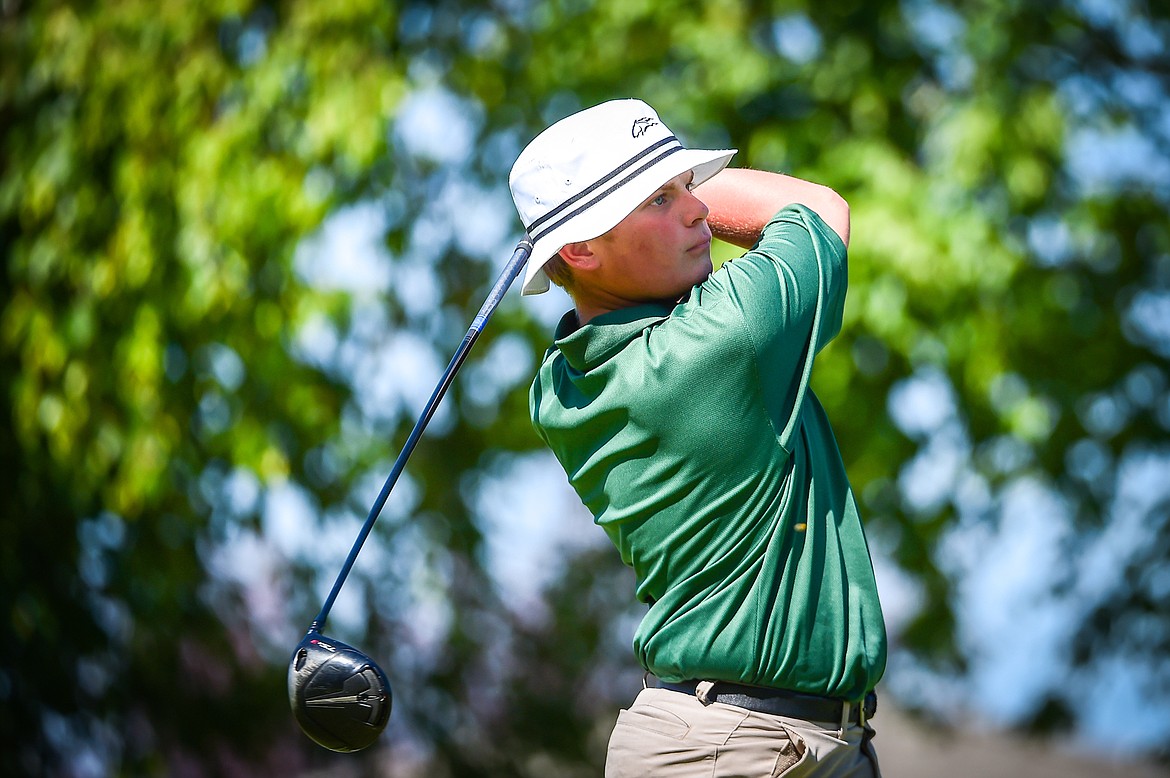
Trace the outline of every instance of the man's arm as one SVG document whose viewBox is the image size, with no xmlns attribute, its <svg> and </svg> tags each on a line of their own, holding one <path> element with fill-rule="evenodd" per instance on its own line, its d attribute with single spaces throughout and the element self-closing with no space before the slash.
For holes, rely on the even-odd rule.
<svg viewBox="0 0 1170 778">
<path fill-rule="evenodd" d="M 850 221 L 848 204 L 840 195 L 828 187 L 782 174 L 743 168 L 727 168 L 695 189 L 696 196 L 706 204 L 710 211 L 707 221 L 715 237 L 745 249 L 755 244 L 764 228 L 778 210 L 787 205 L 799 203 L 816 212 L 840 237 L 848 247 Z"/>
</svg>

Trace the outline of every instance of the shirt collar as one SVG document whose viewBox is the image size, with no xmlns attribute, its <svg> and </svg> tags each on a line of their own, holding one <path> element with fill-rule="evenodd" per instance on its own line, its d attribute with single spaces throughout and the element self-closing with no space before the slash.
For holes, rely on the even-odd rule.
<svg viewBox="0 0 1170 778">
<path fill-rule="evenodd" d="M 603 363 L 637 337 L 646 329 L 669 316 L 674 306 L 661 303 L 649 303 L 604 313 L 595 317 L 586 325 L 578 325 L 575 310 L 570 310 L 561 319 L 555 331 L 555 344 L 572 368 L 579 371 L 588 371 Z"/>
</svg>

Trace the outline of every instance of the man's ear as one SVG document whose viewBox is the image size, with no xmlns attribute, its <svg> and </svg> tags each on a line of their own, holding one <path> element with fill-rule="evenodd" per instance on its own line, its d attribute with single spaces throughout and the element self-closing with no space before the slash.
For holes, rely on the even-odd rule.
<svg viewBox="0 0 1170 778">
<path fill-rule="evenodd" d="M 566 264 L 575 270 L 586 270 L 595 267 L 597 263 L 597 257 L 588 241 L 569 243 L 560 249 L 559 254 Z"/>
</svg>

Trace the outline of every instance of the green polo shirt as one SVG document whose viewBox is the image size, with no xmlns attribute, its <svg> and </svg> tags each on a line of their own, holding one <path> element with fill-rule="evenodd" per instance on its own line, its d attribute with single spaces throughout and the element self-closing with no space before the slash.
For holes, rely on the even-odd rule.
<svg viewBox="0 0 1170 778">
<path fill-rule="evenodd" d="M 636 574 L 637 598 L 651 605 L 635 634 L 634 649 L 643 666 L 663 680 L 725 680 L 857 700 L 878 682 L 886 661 L 886 637 L 871 561 L 857 509 L 830 424 L 809 385 L 815 355 L 839 332 L 847 282 L 845 245 L 812 210 L 794 205 L 777 213 L 752 251 L 723 265 L 677 305 L 645 305 L 607 313 L 578 328 L 572 311 L 562 320 L 533 385 L 530 398 L 533 423 L 564 468 L 573 487 Z"/>
</svg>

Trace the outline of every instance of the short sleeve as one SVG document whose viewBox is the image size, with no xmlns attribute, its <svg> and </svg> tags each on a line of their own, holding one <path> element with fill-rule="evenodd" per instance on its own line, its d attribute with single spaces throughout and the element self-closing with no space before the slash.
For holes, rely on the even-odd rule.
<svg viewBox="0 0 1170 778">
<path fill-rule="evenodd" d="M 799 204 L 782 209 L 767 225 L 758 243 L 741 257 L 727 262 L 712 276 L 704 293 L 727 296 L 742 315 L 742 324 L 755 349 L 758 373 L 765 404 L 783 446 L 788 450 L 811 374 L 813 358 L 840 330 L 847 284 L 847 251 L 841 239 L 813 210 Z"/>
</svg>

